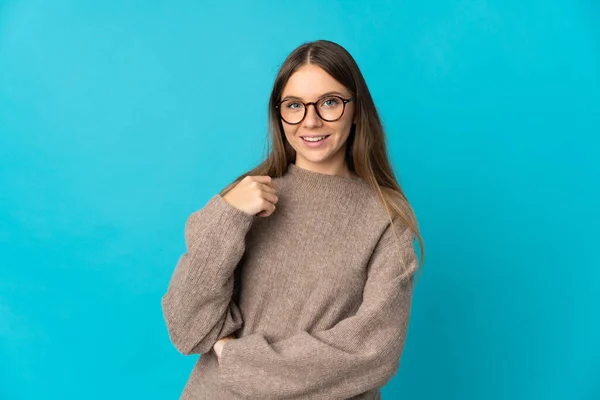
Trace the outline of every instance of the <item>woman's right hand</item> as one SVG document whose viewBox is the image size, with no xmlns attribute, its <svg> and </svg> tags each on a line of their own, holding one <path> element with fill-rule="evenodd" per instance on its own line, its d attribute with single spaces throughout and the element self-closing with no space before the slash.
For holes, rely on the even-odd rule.
<svg viewBox="0 0 600 400">
<path fill-rule="evenodd" d="M 224 195 L 223 198 L 229 204 L 251 215 L 268 216 L 272 214 L 275 210 L 275 205 L 278 201 L 272 182 L 271 176 L 256 176 L 246 176 Z"/>
</svg>

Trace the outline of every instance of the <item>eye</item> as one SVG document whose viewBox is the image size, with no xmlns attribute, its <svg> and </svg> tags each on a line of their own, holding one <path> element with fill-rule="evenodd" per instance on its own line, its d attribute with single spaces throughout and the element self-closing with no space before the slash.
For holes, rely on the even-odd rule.
<svg viewBox="0 0 600 400">
<path fill-rule="evenodd" d="M 340 101 L 338 98 L 334 97 L 329 97 L 321 100 L 321 105 L 327 107 L 333 107 L 337 106 L 340 102 Z"/>
<path fill-rule="evenodd" d="M 294 109 L 301 108 L 302 106 L 302 104 L 298 102 L 295 102 L 292 101 L 284 103 L 284 107 L 290 109 Z"/>
</svg>

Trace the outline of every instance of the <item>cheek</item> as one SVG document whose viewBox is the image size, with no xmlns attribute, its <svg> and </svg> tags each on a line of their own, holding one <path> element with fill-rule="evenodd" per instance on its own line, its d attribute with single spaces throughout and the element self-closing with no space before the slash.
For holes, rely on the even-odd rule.
<svg viewBox="0 0 600 400">
<path fill-rule="evenodd" d="M 338 121 L 331 123 L 330 124 L 331 128 L 337 133 L 343 136 L 348 135 L 352 126 L 352 121 L 353 117 L 351 112 L 347 114 L 343 114 L 345 115 Z"/>
<path fill-rule="evenodd" d="M 329 130 L 336 133 L 336 135 L 341 136 L 345 136 L 349 134 L 352 124 L 351 120 L 345 121 L 347 120 L 341 120 L 343 121 L 338 121 L 333 123 L 329 123 L 328 126 Z"/>
<path fill-rule="evenodd" d="M 284 134 L 285 132 L 286 137 L 290 138 L 295 136 L 296 133 L 298 128 L 295 126 L 287 125 L 283 124 Z"/>
</svg>

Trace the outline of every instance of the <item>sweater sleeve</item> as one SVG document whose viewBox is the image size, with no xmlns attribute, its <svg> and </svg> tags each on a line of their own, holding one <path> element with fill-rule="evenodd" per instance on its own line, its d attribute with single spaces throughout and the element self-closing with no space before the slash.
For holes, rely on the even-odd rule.
<svg viewBox="0 0 600 400">
<path fill-rule="evenodd" d="M 238 330 L 243 324 L 240 311 L 233 298 L 235 268 L 241 259 L 245 250 L 245 237 L 255 217 L 231 205 L 218 194 L 210 199 L 204 207 L 191 214 L 186 221 L 185 232 L 186 252 L 179 257 L 166 291 L 161 300 L 163 313 L 171 341 L 180 352 L 187 355 L 195 353 L 202 354 L 210 351 L 217 340 Z"/>
<path fill-rule="evenodd" d="M 218 374 L 221 384 L 236 393 L 256 399 L 347 399 L 375 388 L 383 387 L 397 372 L 407 333 L 413 289 L 413 277 L 418 264 L 414 247 L 413 234 L 409 229 L 396 226 L 397 238 L 389 223 L 380 238 L 368 263 L 367 278 L 364 288 L 362 302 L 356 314 L 340 321 L 329 329 L 309 333 L 303 331 L 276 342 L 268 343 L 263 335 L 255 333 L 226 342 L 222 351 Z"/>
</svg>

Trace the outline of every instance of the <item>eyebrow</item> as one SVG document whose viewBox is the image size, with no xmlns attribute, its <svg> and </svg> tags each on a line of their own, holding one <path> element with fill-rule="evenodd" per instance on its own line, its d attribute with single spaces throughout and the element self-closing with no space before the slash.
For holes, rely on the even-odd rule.
<svg viewBox="0 0 600 400">
<path fill-rule="evenodd" d="M 319 99 L 325 96 L 332 95 L 337 95 L 343 98 L 346 96 L 340 92 L 336 91 L 329 91 L 319 96 L 318 99 Z M 303 100 L 301 97 L 290 95 L 286 96 L 280 101 L 283 101 L 289 99 L 294 99 Z"/>
</svg>

